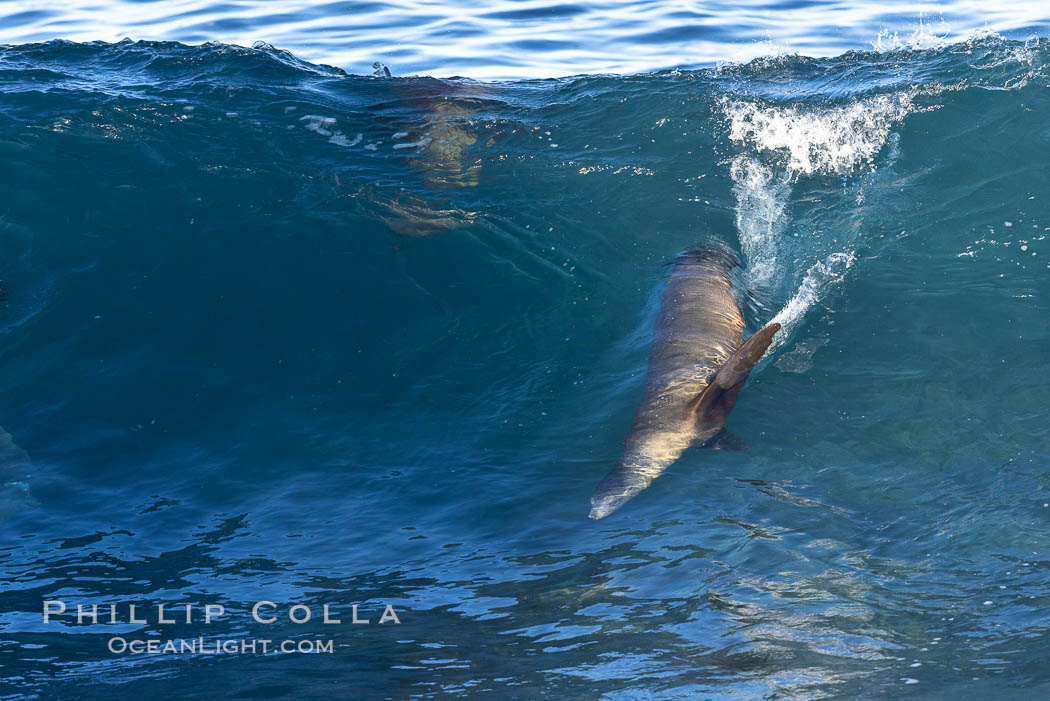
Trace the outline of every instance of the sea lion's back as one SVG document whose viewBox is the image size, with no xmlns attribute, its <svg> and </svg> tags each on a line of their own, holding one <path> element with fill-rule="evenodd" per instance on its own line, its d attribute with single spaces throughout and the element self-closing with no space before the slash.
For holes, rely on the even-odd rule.
<svg viewBox="0 0 1050 701">
<path fill-rule="evenodd" d="M 712 371 L 722 365 L 743 340 L 744 320 L 730 280 L 730 270 L 738 264 L 730 252 L 712 247 L 687 250 L 676 260 L 662 298 L 661 308 L 654 327 L 654 336 L 650 359 L 650 371 L 676 371 L 698 366 Z"/>
</svg>

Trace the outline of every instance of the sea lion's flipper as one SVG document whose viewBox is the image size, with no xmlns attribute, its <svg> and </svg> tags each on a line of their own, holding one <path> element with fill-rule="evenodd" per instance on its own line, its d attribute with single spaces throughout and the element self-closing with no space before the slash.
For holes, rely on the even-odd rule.
<svg viewBox="0 0 1050 701">
<path fill-rule="evenodd" d="M 771 323 L 754 334 L 736 350 L 714 376 L 706 388 L 690 402 L 689 407 L 698 417 L 703 416 L 711 420 L 724 422 L 735 404 L 740 390 L 754 367 L 764 354 L 771 342 L 773 337 L 781 328 L 780 323 Z"/>
<path fill-rule="evenodd" d="M 405 196 L 393 199 L 365 192 L 365 199 L 382 211 L 378 212 L 379 218 L 387 224 L 392 231 L 400 236 L 418 238 L 436 235 L 452 229 L 473 224 L 477 217 L 477 213 L 454 208 L 444 208 L 441 203 L 428 201 L 416 196 Z"/>
<path fill-rule="evenodd" d="M 738 436 L 724 429 L 710 441 L 709 447 L 715 450 L 743 451 L 748 449 L 747 444 Z"/>
</svg>

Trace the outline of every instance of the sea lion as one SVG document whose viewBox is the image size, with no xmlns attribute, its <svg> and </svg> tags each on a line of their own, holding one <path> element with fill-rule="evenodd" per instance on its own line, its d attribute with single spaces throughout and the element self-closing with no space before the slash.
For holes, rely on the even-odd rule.
<svg viewBox="0 0 1050 701">
<path fill-rule="evenodd" d="M 421 147 L 417 158 L 412 159 L 412 164 L 422 172 L 424 188 L 430 190 L 447 191 L 477 186 L 480 181 L 481 160 L 469 150 L 479 139 L 471 124 L 471 119 L 484 108 L 481 99 L 473 94 L 485 95 L 484 91 L 475 88 L 466 94 L 444 95 L 426 105 L 426 117 L 422 129 L 423 136 L 416 142 Z"/>
<path fill-rule="evenodd" d="M 406 163 L 419 173 L 421 181 L 416 193 L 403 189 L 397 196 L 374 199 L 384 211 L 383 219 L 397 235 L 409 237 L 426 237 L 475 222 L 475 213 L 459 209 L 450 199 L 455 191 L 478 186 L 480 180 L 481 158 L 475 146 L 481 136 L 473 120 L 483 111 L 490 92 L 485 86 L 465 81 L 442 81 L 430 79 L 411 80 L 393 83 L 393 91 L 400 105 L 410 110 L 410 118 L 402 122 L 393 136 L 393 149 L 404 154 Z M 380 65 L 374 74 L 381 78 L 390 78 L 389 68 Z M 491 138 L 484 146 L 493 144 Z"/>
<path fill-rule="evenodd" d="M 740 443 L 724 432 L 724 425 L 750 372 L 766 350 L 781 324 L 771 323 L 743 342 L 744 319 L 731 287 L 729 271 L 738 264 L 733 255 L 721 249 L 706 247 L 685 251 L 674 264 L 654 327 L 645 392 L 626 439 L 622 458 L 600 482 L 591 497 L 590 519 L 604 518 L 644 489 L 689 447 L 708 445 L 718 448 L 741 448 Z"/>
<path fill-rule="evenodd" d="M 490 97 L 490 89 L 481 84 L 459 80 L 418 79 L 411 81 L 397 81 L 392 83 L 394 93 L 402 106 L 409 107 L 417 116 L 405 130 L 394 134 L 394 149 L 414 149 L 408 161 L 421 172 L 424 188 L 428 190 L 448 191 L 478 186 L 481 159 L 470 151 L 480 138 L 473 121 L 477 114 L 483 111 L 486 99 Z M 393 75 L 388 67 L 378 61 L 373 64 L 375 78 L 388 79 Z"/>
</svg>

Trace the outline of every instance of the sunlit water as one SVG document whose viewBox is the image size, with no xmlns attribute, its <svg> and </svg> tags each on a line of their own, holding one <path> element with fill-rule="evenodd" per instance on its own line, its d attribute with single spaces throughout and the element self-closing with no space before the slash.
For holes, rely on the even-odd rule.
<svg viewBox="0 0 1050 701">
<path fill-rule="evenodd" d="M 476 72 L 419 44 L 399 63 L 378 30 L 338 55 L 334 6 L 310 54 L 368 75 L 354 76 L 269 46 L 57 42 L 0 48 L 0 325 L 0 667 L 0 693 L 49 698 L 394 698 L 487 695 L 498 698 L 1042 698 L 1050 688 L 1050 420 L 1050 127 L 1050 44 L 1038 39 L 905 40 L 832 58 L 774 57 L 698 70 L 552 80 L 483 82 L 370 76 L 375 57 L 400 72 L 547 75 L 616 68 L 605 49 L 561 63 L 487 43 Z M 668 262 L 687 246 L 728 245 L 744 263 L 734 278 L 751 331 L 774 318 L 785 326 L 772 355 L 754 372 L 728 425 L 751 446 L 746 452 L 693 450 L 625 507 L 601 522 L 587 519 L 589 493 L 616 460 L 644 383 L 647 351 Z M 243 4 L 174 20 L 174 3 L 113 11 L 92 38 L 132 34 L 304 44 L 302 17 L 235 26 Z M 134 639 L 333 639 L 333 655 L 157 655 L 108 653 L 113 635 Z M 0 22 L 2 38 L 88 37 L 90 25 L 65 9 Z M 122 605 L 119 625 L 76 623 L 75 611 L 43 625 L 43 600 Z M 222 619 L 159 624 L 154 606 L 224 604 Z M 255 624 L 249 608 L 260 599 L 279 603 L 278 623 Z M 296 602 L 315 611 L 310 624 L 287 621 Z M 377 625 L 383 603 L 394 605 L 402 623 Z M 128 623 L 128 602 L 148 612 L 147 624 Z M 652 44 L 663 66 L 673 38 Z M 353 603 L 373 624 L 349 624 Z M 344 624 L 320 623 L 325 603 Z"/>
<path fill-rule="evenodd" d="M 1022 40 L 1034 35 L 1046 36 L 1050 27 L 1050 9 L 1045 2 L 1026 0 L 996 3 L 961 0 L 933 3 L 893 0 L 878 2 L 818 2 L 809 0 L 685 2 L 533 0 L 469 1 L 424 0 L 347 2 L 233 0 L 61 0 L 54 2 L 0 0 L 0 41 L 17 44 L 61 38 L 74 41 L 118 41 L 124 38 L 202 43 L 212 40 L 248 46 L 261 40 L 291 51 L 305 60 L 333 64 L 354 73 L 371 73 L 373 61 L 382 61 L 400 75 L 466 76 L 477 79 L 531 78 L 699 67 L 722 61 L 741 61 L 776 52 L 795 52 L 809 56 L 832 56 L 848 51 L 895 46 L 924 47 L 991 31 Z"/>
</svg>

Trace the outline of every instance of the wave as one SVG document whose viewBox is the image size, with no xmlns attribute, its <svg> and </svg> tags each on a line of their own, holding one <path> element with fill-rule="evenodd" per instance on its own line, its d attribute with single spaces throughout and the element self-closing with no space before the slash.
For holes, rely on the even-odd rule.
<svg viewBox="0 0 1050 701">
<path fill-rule="evenodd" d="M 989 35 L 960 44 L 937 42 L 885 43 L 874 51 L 824 59 L 783 56 L 705 70 L 496 83 L 373 75 L 353 76 L 335 68 L 310 64 L 268 44 L 187 46 L 171 42 L 74 43 L 65 41 L 0 48 L 0 134 L 5 172 L 28 176 L 8 185 L 9 202 L 0 220 L 11 231 L 30 232 L 7 239 L 2 252 L 9 287 L 47 291 L 46 283 L 28 281 L 35 237 L 70 235 L 41 207 L 42 183 L 59 193 L 90 176 L 93 186 L 134 192 L 146 203 L 159 191 L 142 189 L 143 182 L 164 183 L 156 211 L 244 214 L 263 227 L 275 221 L 335 223 L 354 236 L 432 238 L 456 232 L 497 253 L 516 238 L 531 260 L 513 267 L 562 266 L 546 252 L 554 225 L 579 247 L 590 237 L 615 247 L 645 245 L 654 258 L 706 236 L 727 240 L 741 251 L 755 316 L 774 317 L 793 330 L 812 308 L 840 288 L 847 270 L 862 269 L 865 252 L 884 235 L 878 213 L 892 205 L 903 174 L 894 170 L 905 139 L 937 152 L 960 134 L 983 127 L 962 113 L 984 91 L 1002 91 L 1002 109 L 1022 109 L 1047 72 L 1047 41 L 1016 42 Z M 939 111 L 952 116 L 926 138 L 908 132 L 911 119 Z M 599 263 L 580 259 L 580 271 L 599 275 Z M 1002 149 L 1018 137 L 1002 134 Z M 598 223 L 612 211 L 620 219 Z"/>
<path fill-rule="evenodd" d="M 844 105 L 828 107 L 766 105 L 757 102 L 726 98 L 720 103 L 729 123 L 728 139 L 745 150 L 729 163 L 736 199 L 736 224 L 747 265 L 748 281 L 753 291 L 773 294 L 790 281 L 806 244 L 797 242 L 800 232 L 792 232 L 788 210 L 793 184 L 803 177 L 815 175 L 849 177 L 861 169 L 876 170 L 875 160 L 891 137 L 891 128 L 902 121 L 912 107 L 912 97 L 904 92 L 858 99 Z M 785 343 L 809 309 L 838 283 L 856 258 L 857 236 L 840 239 L 847 247 L 808 267 L 796 293 L 772 319 L 783 326 L 774 343 L 774 351 Z M 888 155 L 887 164 L 893 163 L 893 155 Z"/>
<path fill-rule="evenodd" d="M 856 53 L 825 59 L 788 55 L 705 70 L 496 83 L 344 74 L 272 48 L 162 43 L 52 43 L 0 48 L 0 378 L 0 516 L 6 517 L 4 627 L 16 653 L 12 685 L 23 695 L 83 696 L 104 661 L 107 685 L 143 679 L 141 660 L 111 656 L 101 643 L 71 652 L 69 626 L 41 629 L 39 593 L 63 590 L 84 601 L 215 601 L 234 614 L 199 634 L 245 635 L 251 601 L 394 601 L 411 609 L 397 633 L 403 670 L 388 693 L 367 673 L 347 696 L 397 695 L 430 681 L 413 670 L 439 665 L 467 688 L 514 688 L 574 677 L 694 696 L 858 697 L 921 679 L 920 689 L 998 682 L 1046 667 L 1039 650 L 1016 656 L 1016 641 L 1043 634 L 1045 496 L 1048 331 L 1050 43 L 984 38 L 970 42 Z M 581 529 L 588 494 L 613 461 L 640 391 L 668 259 L 696 244 L 720 244 L 738 254 L 741 301 L 749 327 L 780 321 L 779 350 L 742 396 L 731 426 L 752 445 L 750 453 L 690 452 L 625 519 Z M 263 683 L 240 695 L 273 693 L 247 655 L 208 668 Z M 160 684 L 204 678 L 163 654 L 152 667 Z M 332 662 L 387 670 L 389 645 L 375 637 L 377 655 Z M 335 648 L 364 651 L 356 627 Z M 519 661 L 529 661 L 478 676 L 493 658 Z"/>
</svg>

